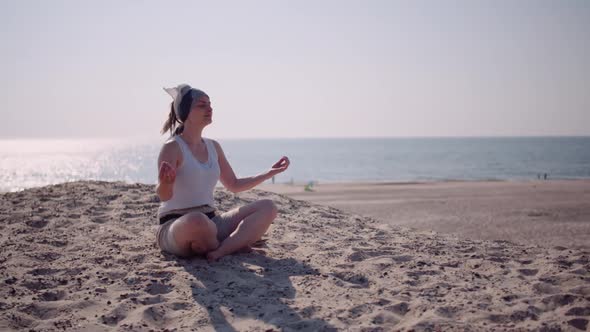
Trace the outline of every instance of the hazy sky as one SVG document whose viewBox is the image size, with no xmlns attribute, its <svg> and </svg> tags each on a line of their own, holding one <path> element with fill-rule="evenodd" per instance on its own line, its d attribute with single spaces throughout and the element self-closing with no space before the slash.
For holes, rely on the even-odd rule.
<svg viewBox="0 0 590 332">
<path fill-rule="evenodd" d="M 204 133 L 212 138 L 273 137 L 411 136 L 580 135 L 590 135 L 590 1 L 334 1 L 39 1 L 5 0 L 0 2 L 0 137 L 92 137 L 145 136 L 156 137 L 169 110 L 170 98 L 161 88 L 186 82 L 209 93 L 214 107 L 214 122 Z"/>
</svg>

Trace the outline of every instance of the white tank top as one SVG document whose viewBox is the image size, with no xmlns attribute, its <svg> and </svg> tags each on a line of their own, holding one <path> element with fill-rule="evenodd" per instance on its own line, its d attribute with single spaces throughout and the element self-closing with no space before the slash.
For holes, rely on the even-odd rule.
<svg viewBox="0 0 590 332">
<path fill-rule="evenodd" d="M 158 217 L 172 210 L 183 209 L 204 205 L 209 205 L 214 208 L 215 203 L 213 195 L 214 189 L 220 175 L 220 171 L 216 149 L 212 141 L 207 138 L 203 138 L 208 152 L 208 159 L 206 163 L 202 163 L 196 159 L 186 143 L 180 136 L 176 135 L 172 139 L 176 141 L 179 146 L 183 156 L 183 162 L 181 166 L 176 169 L 176 177 L 173 186 L 173 196 L 168 200 L 161 203 L 158 212 Z"/>
</svg>

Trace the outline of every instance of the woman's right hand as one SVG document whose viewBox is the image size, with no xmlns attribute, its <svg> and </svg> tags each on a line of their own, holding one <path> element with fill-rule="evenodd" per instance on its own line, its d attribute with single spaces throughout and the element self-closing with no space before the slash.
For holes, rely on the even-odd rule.
<svg viewBox="0 0 590 332">
<path fill-rule="evenodd" d="M 164 184 L 171 185 L 174 183 L 176 176 L 176 171 L 173 166 L 169 163 L 165 161 L 161 161 L 163 162 L 160 164 L 159 173 L 159 179 L 160 183 Z"/>
</svg>

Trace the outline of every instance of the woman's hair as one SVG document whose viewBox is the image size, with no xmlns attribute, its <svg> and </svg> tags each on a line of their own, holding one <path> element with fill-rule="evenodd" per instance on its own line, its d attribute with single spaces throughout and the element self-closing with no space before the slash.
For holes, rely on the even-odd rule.
<svg viewBox="0 0 590 332">
<path fill-rule="evenodd" d="M 189 92 L 184 95 L 179 105 L 180 115 L 185 119 L 180 119 L 178 118 L 174 108 L 174 102 L 172 102 L 170 108 L 170 112 L 168 118 L 164 124 L 160 134 L 165 134 L 168 130 L 172 136 L 181 134 L 184 129 L 184 122 L 188 117 L 193 100 L 193 95 Z"/>
<path fill-rule="evenodd" d="M 161 132 L 162 135 L 169 131 L 171 135 L 177 135 L 181 133 L 184 128 L 184 127 L 181 122 L 177 119 L 176 114 L 174 110 L 174 103 L 172 102 L 170 107 L 170 111 L 168 117 L 163 126 Z M 180 123 L 180 127 L 179 125 L 176 129 L 178 123 Z"/>
</svg>

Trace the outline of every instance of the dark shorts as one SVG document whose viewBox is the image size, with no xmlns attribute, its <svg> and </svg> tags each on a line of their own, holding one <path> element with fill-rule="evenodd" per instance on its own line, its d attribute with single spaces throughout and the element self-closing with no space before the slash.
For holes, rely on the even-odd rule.
<svg viewBox="0 0 590 332">
<path fill-rule="evenodd" d="M 156 240 L 158 245 L 161 250 L 179 256 L 186 256 L 192 253 L 187 252 L 180 247 L 174 237 L 174 223 L 183 215 L 169 215 L 163 217 L 161 221 L 163 222 L 158 228 L 156 235 Z M 209 218 L 217 227 L 217 238 L 220 243 L 227 238 L 237 227 L 241 220 L 238 220 L 237 215 L 233 210 L 229 212 L 223 213 L 215 212 L 214 216 L 208 213 L 206 214 Z"/>
</svg>

